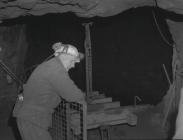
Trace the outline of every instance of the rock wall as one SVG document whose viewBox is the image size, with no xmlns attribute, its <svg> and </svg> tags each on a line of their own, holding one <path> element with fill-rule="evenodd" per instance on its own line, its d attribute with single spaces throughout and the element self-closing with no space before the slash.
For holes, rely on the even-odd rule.
<svg viewBox="0 0 183 140">
<path fill-rule="evenodd" d="M 169 26 L 170 30 L 170 31 L 172 34 L 172 35 L 174 42 L 175 46 L 174 44 L 174 54 L 173 58 L 174 60 L 172 64 L 173 68 L 175 84 L 176 84 L 175 90 L 176 94 L 175 99 L 176 103 L 175 101 L 175 106 L 178 107 L 180 95 L 180 88 L 182 87 L 183 83 L 182 75 L 183 73 L 183 23 L 181 22 L 175 22 L 168 20 L 167 22 Z"/>
<path fill-rule="evenodd" d="M 27 45 L 26 44 L 26 39 L 24 33 L 24 29 L 26 28 L 22 25 L 8 25 L 4 26 L 0 26 L 0 59 L 14 74 L 18 76 L 17 77 L 21 78 L 20 75 L 22 75 L 23 71 L 24 56 L 26 49 Z M 10 116 L 13 106 L 16 100 L 17 94 L 17 85 L 15 81 L 0 67 L 0 119 L 1 121 L 8 120 Z"/>
<path fill-rule="evenodd" d="M 156 0 L 158 1 L 152 0 L 53 0 L 46 0 L 48 1 L 42 0 L 10 0 L 12 1 L 7 0 L 3 0 L 1 1 L 0 2 L 0 21 L 4 20 L 5 19 L 15 18 L 20 16 L 31 15 L 43 15 L 49 13 L 59 13 L 72 12 L 81 17 L 92 17 L 97 16 L 104 17 L 113 16 L 122 12 L 128 9 L 133 8 L 145 6 L 155 6 L 157 3 L 157 6 L 161 8 L 166 10 L 173 11 L 179 14 L 183 14 L 183 4 L 182 0 Z"/>
</svg>

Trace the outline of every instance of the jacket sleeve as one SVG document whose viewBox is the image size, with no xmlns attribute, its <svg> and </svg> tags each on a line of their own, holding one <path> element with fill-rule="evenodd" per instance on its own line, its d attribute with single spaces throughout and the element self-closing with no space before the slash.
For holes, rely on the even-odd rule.
<svg viewBox="0 0 183 140">
<path fill-rule="evenodd" d="M 53 73 L 49 79 L 49 82 L 50 80 L 52 86 L 57 93 L 58 94 L 63 98 L 68 101 L 73 102 L 85 102 L 85 95 L 74 83 L 70 78 L 67 72 L 63 71 L 62 71 L 58 73 Z"/>
</svg>

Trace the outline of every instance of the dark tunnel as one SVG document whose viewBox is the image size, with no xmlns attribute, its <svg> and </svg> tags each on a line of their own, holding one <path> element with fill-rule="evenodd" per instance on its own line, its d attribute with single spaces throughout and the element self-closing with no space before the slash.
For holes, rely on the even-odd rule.
<svg viewBox="0 0 183 140">
<path fill-rule="evenodd" d="M 3 25 L 8 26 L 16 24 L 21 24 L 26 25 L 25 31 L 26 41 L 28 47 L 26 51 L 24 65 L 24 71 L 20 77 L 26 82 L 33 70 L 41 63 L 47 60 L 53 53 L 51 46 L 56 42 L 61 42 L 65 44 L 71 44 L 77 47 L 79 51 L 84 53 L 85 30 L 83 23 L 93 22 L 94 23 L 90 26 L 92 53 L 93 91 L 99 91 L 100 94 L 104 94 L 109 97 L 112 97 L 113 101 L 120 101 L 121 106 L 132 105 L 136 103 L 139 104 L 147 104 L 156 105 L 161 102 L 163 98 L 166 94 L 173 79 L 172 72 L 173 40 L 167 24 L 166 19 L 174 17 L 175 16 L 161 9 L 153 7 L 141 7 L 139 8 L 133 8 L 114 16 L 103 18 L 101 17 L 85 18 L 78 17 L 72 13 L 56 14 L 47 14 L 43 16 L 31 16 L 21 17 L 11 20 L 4 21 Z M 84 91 L 86 91 L 86 76 L 85 59 L 69 72 L 69 74 L 77 86 Z M 141 121 L 146 123 L 149 118 L 148 113 L 145 113 L 146 122 L 143 117 L 142 116 Z M 135 97 L 139 97 L 138 103 L 134 101 Z"/>
<path fill-rule="evenodd" d="M 169 75 L 170 80 L 172 76 L 171 72 L 172 54 L 172 39 L 165 21 L 167 19 L 161 10 L 146 7 L 140 8 L 132 9 L 112 17 L 104 18 L 97 17 L 89 19 L 79 18 L 70 13 L 59 15 L 48 14 L 44 16 L 27 18 L 27 30 L 26 30 L 28 45 L 28 50 L 26 56 L 25 68 L 27 77 L 36 65 L 44 61 L 47 57 L 53 53 L 51 46 L 53 43 L 58 42 L 75 45 L 81 52 L 84 52 L 84 48 L 85 30 L 81 23 L 94 22 L 90 28 L 92 52 L 93 78 L 93 90 L 104 94 L 111 97 L 115 100 L 120 101 L 122 105 L 134 104 L 134 97 L 136 96 L 140 97 L 142 101 L 138 104 L 156 104 L 160 102 L 168 89 L 169 85 L 167 77 L 163 68 L 164 65 Z M 76 66 L 78 67 L 70 71 L 70 76 L 81 89 L 85 91 L 85 64 L 84 61 Z M 161 35 L 162 32 L 163 38 Z"/>
<path fill-rule="evenodd" d="M 115 100 L 120 101 L 121 105 L 130 105 L 134 104 L 134 97 L 137 96 L 142 100 L 137 104 L 156 104 L 160 102 L 167 91 L 169 87 L 169 83 L 168 79 L 172 80 L 172 47 L 173 41 L 168 27 L 166 23 L 167 13 L 161 9 L 149 7 L 138 8 L 130 9 L 117 15 L 105 18 L 97 17 L 87 19 L 85 18 L 80 18 L 71 13 L 59 14 L 49 14 L 42 16 L 32 16 L 22 17 L 12 20 L 5 21 L 4 24 L 26 24 L 26 38 L 28 45 L 24 67 L 25 71 L 23 75 L 24 77 L 24 82 L 28 78 L 34 68 L 39 64 L 47 59 L 53 52 L 51 48 L 52 44 L 56 42 L 61 42 L 67 44 L 71 44 L 77 47 L 79 51 L 84 52 L 85 29 L 82 23 L 93 22 L 92 26 L 90 28 L 91 37 L 92 55 L 93 83 L 93 90 L 103 93 L 107 96 L 112 97 L 115 102 Z M 85 82 L 85 62 L 83 61 L 79 64 L 77 64 L 76 68 L 70 71 L 70 75 L 78 87 L 85 91 L 86 87 Z M 165 70 L 169 73 L 167 78 Z"/>
</svg>

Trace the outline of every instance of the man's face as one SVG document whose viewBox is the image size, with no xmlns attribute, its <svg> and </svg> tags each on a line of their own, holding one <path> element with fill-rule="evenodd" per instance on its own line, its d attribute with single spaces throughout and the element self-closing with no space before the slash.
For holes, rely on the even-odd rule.
<svg viewBox="0 0 183 140">
<path fill-rule="evenodd" d="M 75 58 L 71 59 L 69 63 L 70 63 L 69 68 L 70 70 L 70 68 L 74 68 L 76 63 L 79 63 L 80 61 L 78 58 L 74 57 Z"/>
<path fill-rule="evenodd" d="M 75 63 L 79 63 L 80 61 L 81 60 L 77 58 L 77 57 L 69 55 L 65 56 L 65 59 L 62 61 L 64 66 L 68 72 L 69 69 L 70 71 L 70 69 L 75 67 Z"/>
</svg>

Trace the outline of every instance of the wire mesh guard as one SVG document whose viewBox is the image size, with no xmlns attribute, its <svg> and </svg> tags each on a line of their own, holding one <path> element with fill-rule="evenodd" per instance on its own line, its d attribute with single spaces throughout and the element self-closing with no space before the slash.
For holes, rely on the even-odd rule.
<svg viewBox="0 0 183 140">
<path fill-rule="evenodd" d="M 64 100 L 61 101 L 61 102 L 55 110 L 55 111 L 52 116 L 52 127 L 50 131 L 51 134 L 53 138 L 53 140 L 86 140 L 87 135 L 86 124 L 86 105 L 81 104 L 73 102 L 68 102 Z"/>
</svg>

